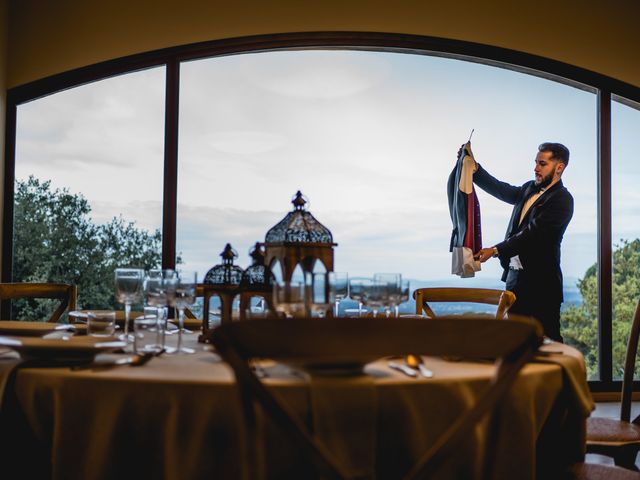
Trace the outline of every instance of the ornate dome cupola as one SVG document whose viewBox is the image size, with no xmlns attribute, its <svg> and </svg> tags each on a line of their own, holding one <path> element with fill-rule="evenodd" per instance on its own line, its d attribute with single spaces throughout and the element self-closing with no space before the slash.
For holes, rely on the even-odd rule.
<svg viewBox="0 0 640 480">
<path fill-rule="evenodd" d="M 290 280 L 296 266 L 300 265 L 304 272 L 312 272 L 317 261 L 321 262 L 326 271 L 333 271 L 333 247 L 337 245 L 333 240 L 332 233 L 313 216 L 305 207 L 307 201 L 299 190 L 291 201 L 294 207 L 283 219 L 268 231 L 265 238 L 266 256 L 266 263 L 273 271 L 278 263 L 280 263 L 282 280 Z M 274 271 L 276 275 L 281 272 Z"/>
<path fill-rule="evenodd" d="M 240 285 L 240 321 L 246 318 L 248 309 L 251 307 L 251 299 L 254 297 L 261 297 L 270 311 L 275 312 L 272 300 L 274 277 L 269 267 L 265 265 L 265 259 L 264 252 L 260 243 L 256 243 L 249 253 L 253 263 L 244 271 Z"/>
<path fill-rule="evenodd" d="M 220 256 L 222 259 L 222 263 L 214 266 L 206 274 L 203 281 L 204 302 L 203 325 L 203 337 L 209 329 L 209 299 L 216 294 L 220 299 L 220 320 L 223 325 L 232 321 L 232 307 L 235 296 L 240 293 L 240 285 L 243 274 L 243 269 L 234 264 L 234 259 L 238 257 L 237 253 L 228 242 Z"/>
</svg>

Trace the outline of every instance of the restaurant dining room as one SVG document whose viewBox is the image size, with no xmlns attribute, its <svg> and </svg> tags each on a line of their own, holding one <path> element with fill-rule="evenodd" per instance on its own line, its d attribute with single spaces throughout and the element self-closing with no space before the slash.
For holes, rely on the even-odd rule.
<svg viewBox="0 0 640 480">
<path fill-rule="evenodd" d="M 640 367 L 636 367 L 640 322 L 640 169 L 635 144 L 640 128 L 640 41 L 635 33 L 640 6 L 636 1 L 429 2 L 249 0 L 242 2 L 191 0 L 0 0 L 0 145 L 2 153 L 0 272 L 0 479 L 76 479 L 335 479 L 592 480 L 640 479 Z"/>
</svg>

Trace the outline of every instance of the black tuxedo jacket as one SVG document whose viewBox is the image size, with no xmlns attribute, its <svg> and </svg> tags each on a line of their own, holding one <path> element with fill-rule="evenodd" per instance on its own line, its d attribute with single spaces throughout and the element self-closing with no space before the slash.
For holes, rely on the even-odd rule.
<svg viewBox="0 0 640 480">
<path fill-rule="evenodd" d="M 499 254 L 500 262 L 504 270 L 502 281 L 506 280 L 511 256 L 519 255 L 525 274 L 531 284 L 540 287 L 541 302 L 548 300 L 563 301 L 563 285 L 560 264 L 561 253 L 560 248 L 564 233 L 573 215 L 573 197 L 560 181 L 545 191 L 528 210 L 522 222 L 518 224 L 523 206 L 527 198 L 536 191 L 534 181 L 530 181 L 520 186 L 514 186 L 496 179 L 479 165 L 474 177 L 474 182 L 482 189 L 493 196 L 514 206 L 504 241 L 496 244 Z"/>
</svg>

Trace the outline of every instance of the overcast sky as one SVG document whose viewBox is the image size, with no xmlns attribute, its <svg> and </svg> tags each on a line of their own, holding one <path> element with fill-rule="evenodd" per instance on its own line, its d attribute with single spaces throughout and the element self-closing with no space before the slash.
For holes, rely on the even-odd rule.
<svg viewBox="0 0 640 480">
<path fill-rule="evenodd" d="M 529 75 L 468 62 L 410 54 L 332 51 L 288 51 L 231 56 L 185 63 L 181 71 L 179 153 L 178 248 L 187 266 L 203 272 L 220 261 L 218 255 L 228 241 L 238 250 L 240 266 L 249 265 L 248 248 L 291 209 L 290 199 L 299 188 L 310 200 L 309 211 L 332 231 L 337 243 L 335 269 L 355 275 L 370 275 L 375 272 L 399 272 L 412 279 L 452 281 L 448 248 L 451 229 L 445 186 L 459 148 L 475 128 L 472 144 L 476 159 L 489 171 L 504 181 L 519 185 L 531 179 L 538 143 L 558 140 L 571 149 L 571 161 L 563 179 L 576 201 L 575 213 L 563 242 L 563 268 L 567 277 L 580 277 L 596 259 L 596 98 L 592 93 Z M 23 179 L 31 174 L 84 195 L 92 204 L 94 220 L 103 222 L 118 214 L 146 229 L 161 227 L 164 103 L 164 67 L 101 81 L 46 97 L 18 107 L 16 178 Z M 631 150 L 640 122 L 640 112 L 614 104 L 614 239 L 637 237 L 640 168 Z M 479 191 L 484 245 L 489 246 L 502 240 L 512 208 Z M 496 260 L 484 265 L 475 282 L 496 280 L 499 274 Z M 474 280 L 459 280 L 460 286 L 473 284 Z"/>
</svg>

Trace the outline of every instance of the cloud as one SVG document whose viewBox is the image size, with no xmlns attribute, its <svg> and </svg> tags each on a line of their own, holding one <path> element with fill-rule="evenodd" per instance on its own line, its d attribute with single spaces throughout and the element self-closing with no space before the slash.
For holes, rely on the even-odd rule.
<svg viewBox="0 0 640 480">
<path fill-rule="evenodd" d="M 243 155 L 252 155 L 264 153 L 282 147 L 286 142 L 286 138 L 282 135 L 265 132 L 247 131 L 234 131 L 220 132 L 211 133 L 205 137 L 204 142 L 209 144 L 212 147 L 222 152 Z"/>
<path fill-rule="evenodd" d="M 332 99 L 352 96 L 364 91 L 381 82 L 388 76 L 390 67 L 383 56 L 368 55 L 357 52 L 339 51 L 307 51 L 303 52 L 276 52 L 268 54 L 260 54 L 244 55 L 239 62 L 246 78 L 258 87 L 285 97 L 299 97 L 311 99 Z"/>
</svg>

